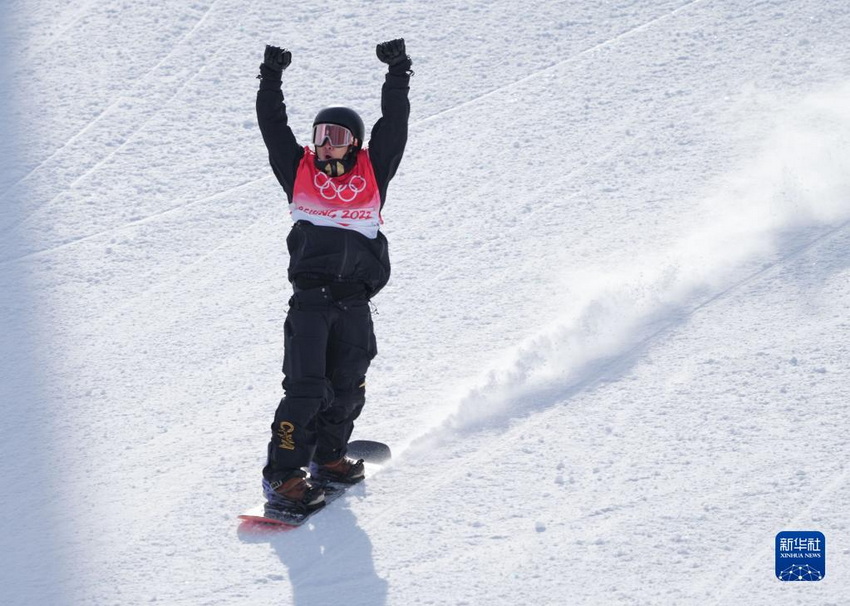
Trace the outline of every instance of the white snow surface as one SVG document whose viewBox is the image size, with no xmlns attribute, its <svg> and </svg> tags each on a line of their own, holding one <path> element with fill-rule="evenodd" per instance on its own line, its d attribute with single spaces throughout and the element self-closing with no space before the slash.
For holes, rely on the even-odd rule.
<svg viewBox="0 0 850 606">
<path fill-rule="evenodd" d="M 611 0 L 603 2 L 318 2 L 34 0 L 3 5 L 2 176 L 0 183 L 0 299 L 3 339 L 0 600 L 3 604 L 363 604 L 850 604 L 850 63 L 850 5 L 844 0 Z M 354 437 L 388 442 L 395 460 L 301 528 L 287 533 L 259 533 L 240 526 L 236 515 L 261 500 L 260 473 L 280 388 L 289 219 L 283 193 L 271 172 L 254 113 L 257 68 L 267 42 L 293 50 L 283 82 L 292 124 L 302 142 L 320 106 L 349 103 L 371 124 L 377 119 L 384 68 L 373 54 L 376 42 L 404 36 L 413 64 L 409 146 L 383 212 L 394 265 L 391 283 L 375 300 L 379 353 L 369 373 L 368 402 Z M 774 537 L 782 530 L 819 530 L 827 539 L 827 571 L 821 582 L 783 583 L 774 576 Z"/>
</svg>

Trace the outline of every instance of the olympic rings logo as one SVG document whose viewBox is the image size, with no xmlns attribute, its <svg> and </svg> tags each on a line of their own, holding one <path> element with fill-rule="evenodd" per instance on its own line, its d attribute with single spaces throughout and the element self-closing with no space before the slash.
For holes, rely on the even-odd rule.
<svg viewBox="0 0 850 606">
<path fill-rule="evenodd" d="M 338 185 L 332 182 L 330 178 L 325 173 L 317 172 L 314 178 L 314 184 L 324 199 L 329 200 L 339 199 L 342 203 L 350 203 L 354 201 L 358 194 L 362 192 L 366 189 L 367 183 L 366 179 L 359 175 L 355 175 L 345 184 Z"/>
</svg>

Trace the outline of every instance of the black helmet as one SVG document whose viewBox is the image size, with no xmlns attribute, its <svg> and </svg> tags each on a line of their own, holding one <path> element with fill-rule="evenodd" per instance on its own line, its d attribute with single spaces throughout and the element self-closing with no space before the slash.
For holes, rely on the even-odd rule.
<svg viewBox="0 0 850 606">
<path fill-rule="evenodd" d="M 358 139 L 359 146 L 362 147 L 365 135 L 365 129 L 364 124 L 361 118 L 353 109 L 342 106 L 330 106 L 319 111 L 314 120 L 313 124 L 314 128 L 317 124 L 334 124 L 342 126 L 351 131 L 354 136 Z"/>
</svg>

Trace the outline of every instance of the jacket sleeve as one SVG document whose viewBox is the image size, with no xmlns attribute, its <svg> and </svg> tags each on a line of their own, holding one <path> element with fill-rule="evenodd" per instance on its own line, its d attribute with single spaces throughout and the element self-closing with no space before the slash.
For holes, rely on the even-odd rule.
<svg viewBox="0 0 850 606">
<path fill-rule="evenodd" d="M 269 154 L 269 161 L 275 175 L 291 203 L 297 168 L 304 152 L 303 148 L 298 144 L 289 125 L 281 85 L 280 75 L 265 66 L 261 66 L 260 84 L 256 100 L 256 110 L 259 127 Z"/>
<path fill-rule="evenodd" d="M 410 110 L 409 100 L 410 60 L 389 68 L 382 87 L 381 104 L 382 116 L 374 125 L 369 143 L 369 152 L 381 196 L 382 207 L 385 201 L 388 184 L 395 174 L 402 158 L 408 138 L 408 125 Z"/>
</svg>

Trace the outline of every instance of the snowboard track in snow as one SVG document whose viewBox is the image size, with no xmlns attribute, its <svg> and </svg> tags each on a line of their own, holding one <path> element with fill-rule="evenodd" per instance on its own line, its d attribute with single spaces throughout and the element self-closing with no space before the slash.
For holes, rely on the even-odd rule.
<svg viewBox="0 0 850 606">
<path fill-rule="evenodd" d="M 26 214 L 13 223 L 4 227 L 4 231 L 15 229 L 29 220 L 43 208 L 48 207 L 58 198 L 77 186 L 79 182 L 90 176 L 122 150 L 128 143 L 169 106 L 170 102 L 174 99 L 203 72 L 203 67 L 212 62 L 219 56 L 222 47 L 217 44 L 211 57 L 204 54 L 204 65 L 195 70 L 191 76 L 180 80 L 171 93 L 161 91 L 156 88 L 152 91 L 146 83 L 150 80 L 156 82 L 156 74 L 178 50 L 182 49 L 198 29 L 207 19 L 218 0 L 214 0 L 190 30 L 182 36 L 160 60 L 136 80 L 135 90 L 118 96 L 100 112 L 60 146 L 0 194 L 0 201 L 4 200 L 25 182 L 47 167 L 52 160 L 61 157 L 63 153 L 94 128 L 97 123 L 108 119 L 109 114 L 120 105 L 133 99 L 150 98 L 154 103 L 153 111 L 140 122 L 134 121 L 131 130 L 121 134 L 122 141 L 119 146 L 111 147 L 105 155 L 91 164 L 82 167 L 82 172 L 74 178 L 69 185 L 65 185 L 52 197 L 28 208 Z M 81 18 L 83 10 L 68 27 L 69 28 Z M 112 130 L 115 126 L 107 124 L 106 128 Z M 90 8 L 94 3 L 89 3 L 84 9 Z M 160 98 L 163 94 L 167 95 L 164 100 Z"/>
</svg>

